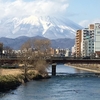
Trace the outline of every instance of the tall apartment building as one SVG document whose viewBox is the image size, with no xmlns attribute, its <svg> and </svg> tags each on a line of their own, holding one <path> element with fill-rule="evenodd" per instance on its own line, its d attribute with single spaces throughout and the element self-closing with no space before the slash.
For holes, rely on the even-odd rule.
<svg viewBox="0 0 100 100">
<path fill-rule="evenodd" d="M 81 47 L 82 35 L 82 30 L 77 30 L 76 34 L 76 38 L 75 42 L 76 48 L 75 47 L 76 53 L 76 57 L 80 57 L 81 55 Z"/>
<path fill-rule="evenodd" d="M 95 27 L 94 32 L 95 30 L 94 35 L 94 51 L 97 57 L 99 56 L 100 58 L 100 23 L 95 23 Z"/>
<path fill-rule="evenodd" d="M 97 57 L 100 56 L 100 23 L 94 23 L 96 24 L 91 24 L 90 23 L 89 28 L 86 28 L 81 30 L 77 30 L 76 35 L 76 55 L 77 57 L 81 55 L 83 57 L 89 56 L 93 56 L 96 55 Z"/>
<path fill-rule="evenodd" d="M 82 40 L 81 45 L 82 43 L 81 48 L 81 53 L 83 57 L 90 56 L 94 53 L 94 29 L 86 28 L 82 30 Z"/>
</svg>

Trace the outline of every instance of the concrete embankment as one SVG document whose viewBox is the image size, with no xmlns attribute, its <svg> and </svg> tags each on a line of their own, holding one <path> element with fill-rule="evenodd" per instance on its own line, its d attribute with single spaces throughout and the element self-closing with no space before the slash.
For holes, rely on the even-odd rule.
<svg viewBox="0 0 100 100">
<path fill-rule="evenodd" d="M 82 70 L 96 73 L 100 73 L 100 64 L 66 64 L 64 65 L 68 66 L 78 69 Z"/>
</svg>

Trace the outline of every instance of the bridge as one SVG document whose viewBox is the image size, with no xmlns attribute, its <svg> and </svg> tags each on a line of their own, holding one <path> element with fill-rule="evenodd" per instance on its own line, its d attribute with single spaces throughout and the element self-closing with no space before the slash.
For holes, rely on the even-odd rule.
<svg viewBox="0 0 100 100">
<path fill-rule="evenodd" d="M 82 63 L 80 64 L 84 63 L 88 63 L 93 64 L 95 63 L 96 64 L 100 64 L 100 59 L 85 59 L 79 58 L 81 59 L 77 58 L 73 58 L 63 57 L 52 57 L 48 59 L 44 59 L 45 60 L 48 62 L 60 64 L 59 63 L 63 64 L 66 63 Z M 8 63 L 10 64 L 15 63 L 21 61 L 21 59 L 25 60 L 22 58 L 1 58 L 0 61 L 1 64 Z M 28 58 L 27 61 L 29 60 Z M 34 60 L 33 59 L 33 61 L 34 61 Z M 42 59 L 42 60 L 43 60 L 43 59 Z"/>
<path fill-rule="evenodd" d="M 43 59 L 46 60 L 48 63 L 49 61 L 52 65 L 52 75 L 55 76 L 56 74 L 56 64 L 82 64 L 80 65 L 85 64 L 100 64 L 100 59 L 81 59 L 83 58 L 79 59 L 75 58 L 74 60 L 74 58 L 62 57 L 53 57 L 48 59 Z M 1 58 L 0 60 L 0 64 L 2 64 L 9 63 L 10 64 L 17 63 L 22 60 L 20 59 L 22 58 Z M 29 60 L 28 58 L 27 60 Z M 34 61 L 34 60 L 33 59 L 33 61 Z"/>
<path fill-rule="evenodd" d="M 100 64 L 100 59 L 51 59 L 51 62 L 54 63 L 88 63 L 95 64 L 93 63 Z"/>
<path fill-rule="evenodd" d="M 52 64 L 52 74 L 54 76 L 56 75 L 56 64 L 58 64 L 58 63 L 63 63 L 63 64 L 70 64 L 70 66 L 78 66 L 79 68 L 84 69 L 84 68 L 87 69 L 92 72 L 99 73 L 100 71 L 97 71 L 99 67 L 98 66 L 100 64 L 100 59 L 96 59 L 96 58 L 95 59 L 86 59 L 86 58 L 84 59 L 83 58 L 69 58 L 69 57 L 52 57 L 52 59 L 51 58 L 53 64 Z M 94 68 L 94 64 L 96 64 L 95 68 L 92 70 L 92 66 L 91 65 L 93 65 Z M 85 67 L 84 65 L 86 65 Z M 88 65 L 90 65 L 89 67 Z M 84 67 L 83 66 L 84 66 Z M 89 68 L 89 69 L 88 68 Z"/>
</svg>

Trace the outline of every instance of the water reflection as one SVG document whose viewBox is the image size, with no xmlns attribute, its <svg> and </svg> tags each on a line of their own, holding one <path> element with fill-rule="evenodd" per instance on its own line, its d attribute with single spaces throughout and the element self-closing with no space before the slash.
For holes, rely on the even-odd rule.
<svg viewBox="0 0 100 100">
<path fill-rule="evenodd" d="M 62 64 L 58 64 L 56 67 L 56 74 L 70 74 L 83 73 L 90 73 L 90 72 L 78 69 L 72 67 Z M 52 69 L 51 65 L 48 71 L 49 73 L 50 75 L 52 71 Z"/>
</svg>

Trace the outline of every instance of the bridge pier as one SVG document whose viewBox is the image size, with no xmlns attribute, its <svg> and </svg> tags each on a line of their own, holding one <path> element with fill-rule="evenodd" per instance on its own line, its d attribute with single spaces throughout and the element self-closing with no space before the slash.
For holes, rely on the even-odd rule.
<svg viewBox="0 0 100 100">
<path fill-rule="evenodd" d="M 53 64 L 52 65 L 52 76 L 56 76 L 56 63 L 55 63 Z"/>
</svg>

